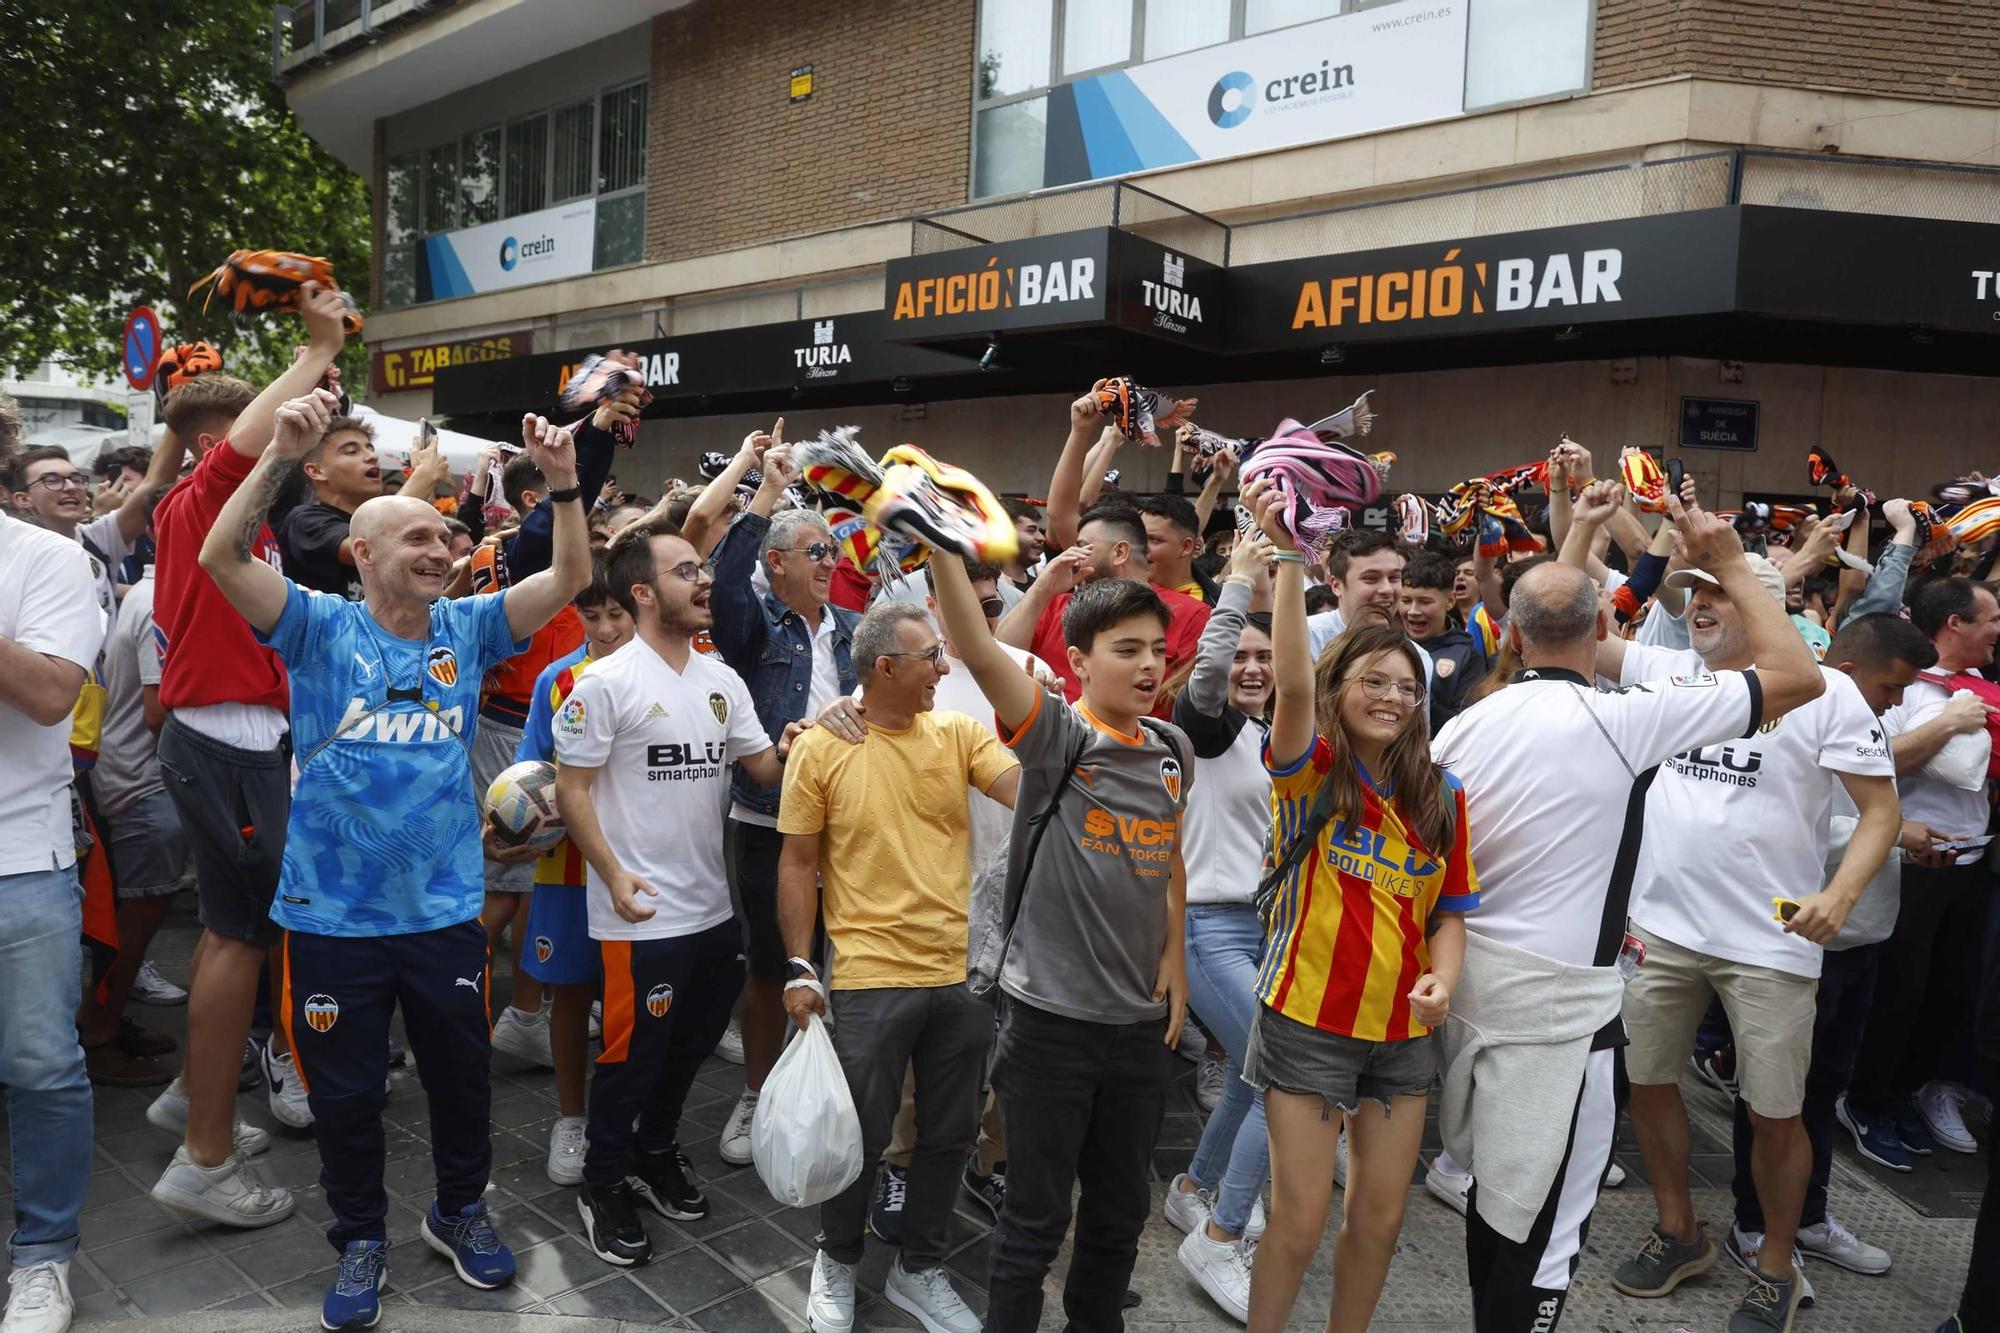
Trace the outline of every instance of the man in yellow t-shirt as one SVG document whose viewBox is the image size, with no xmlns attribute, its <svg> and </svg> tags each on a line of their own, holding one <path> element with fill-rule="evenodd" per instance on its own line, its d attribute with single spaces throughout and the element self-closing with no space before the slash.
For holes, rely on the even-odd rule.
<svg viewBox="0 0 2000 1333">
<path fill-rule="evenodd" d="M 1012 807 L 1020 767 L 989 730 L 965 714 L 932 712 L 938 682 L 947 672 L 941 641 L 919 605 L 887 601 L 871 610 L 854 631 L 851 652 L 867 734 L 857 746 L 818 729 L 801 736 L 788 759 L 777 828 L 785 840 L 779 867 L 779 919 L 794 981 L 820 979 L 809 955 L 816 916 L 821 916 L 830 942 L 834 1042 L 858 1111 L 865 1162 L 875 1163 L 890 1139 L 906 1068 L 914 1070 L 917 1142 L 911 1157 L 900 1250 L 886 1282 L 888 1300 L 942 1333 L 977 1333 L 981 1321 L 954 1292 L 942 1269 L 960 1167 L 976 1136 L 985 1059 L 994 1035 L 993 1008 L 967 991 L 967 915 L 970 893 L 968 792 L 973 789 Z M 873 1176 L 867 1172 L 822 1208 L 822 1242 L 810 1284 L 813 1326 L 833 1333 L 852 1328 L 855 1269 L 860 1260 Z M 828 1000 L 813 986 L 787 985 L 786 1008 L 802 1027 Z"/>
</svg>

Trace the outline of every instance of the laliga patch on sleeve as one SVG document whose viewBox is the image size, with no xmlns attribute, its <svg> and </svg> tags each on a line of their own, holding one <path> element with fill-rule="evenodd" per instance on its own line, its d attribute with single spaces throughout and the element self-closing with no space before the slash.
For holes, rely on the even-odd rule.
<svg viewBox="0 0 2000 1333">
<path fill-rule="evenodd" d="M 585 705 L 580 698 L 572 696 L 564 704 L 558 714 L 555 725 L 563 734 L 573 737 L 582 737 L 585 730 Z"/>
<path fill-rule="evenodd" d="M 1716 678 L 1713 674 L 1707 672 L 1690 675 L 1676 675 L 1669 677 L 1670 685 L 1675 687 L 1688 688 L 1710 687 L 1716 685 Z"/>
</svg>

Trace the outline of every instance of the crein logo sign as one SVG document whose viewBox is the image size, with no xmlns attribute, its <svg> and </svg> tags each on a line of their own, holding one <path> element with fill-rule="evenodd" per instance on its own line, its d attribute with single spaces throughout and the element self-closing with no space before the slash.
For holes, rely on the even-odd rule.
<svg viewBox="0 0 2000 1333">
<path fill-rule="evenodd" d="M 837 376 L 839 366 L 852 363 L 850 348 L 845 342 L 835 342 L 834 320 L 829 319 L 815 322 L 813 329 L 813 342 L 811 346 L 794 349 L 796 366 L 804 371 L 807 379 L 831 378 Z"/>
<path fill-rule="evenodd" d="M 900 282 L 892 309 L 892 320 L 917 319 L 1094 299 L 1095 259 L 1088 256 L 1001 268 L 997 254 L 973 271 Z"/>
<path fill-rule="evenodd" d="M 1154 326 L 1171 332 L 1186 333 L 1189 322 L 1201 323 L 1203 319 L 1200 297 L 1184 292 L 1185 258 L 1167 252 L 1163 260 L 1163 281 L 1159 283 L 1142 279 L 1142 300 L 1145 309 L 1156 312 L 1151 320 Z"/>
<path fill-rule="evenodd" d="M 546 235 L 521 242 L 515 236 L 509 235 L 501 243 L 499 257 L 500 266 L 505 271 L 512 271 L 522 261 L 546 257 L 555 253 L 558 244 L 554 238 Z"/>
<path fill-rule="evenodd" d="M 1293 330 L 1482 314 L 1621 301 L 1622 251 L 1614 248 L 1583 251 L 1577 258 L 1567 253 L 1459 263 L 1460 248 L 1452 247 L 1438 266 L 1339 276 L 1325 281 L 1309 280 L 1302 284 L 1292 323 Z"/>
<path fill-rule="evenodd" d="M 1254 81 L 1246 71 L 1231 71 L 1219 78 L 1211 90 L 1208 101 L 1208 114 L 1211 122 L 1221 129 L 1229 129 L 1241 124 L 1249 118 L 1254 106 L 1255 98 Z"/>
</svg>

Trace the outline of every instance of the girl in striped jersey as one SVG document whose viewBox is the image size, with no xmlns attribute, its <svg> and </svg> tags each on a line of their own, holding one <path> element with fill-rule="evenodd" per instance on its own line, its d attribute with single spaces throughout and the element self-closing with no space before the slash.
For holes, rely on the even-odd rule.
<svg viewBox="0 0 2000 1333">
<path fill-rule="evenodd" d="M 1329 1209 L 1341 1117 L 1350 1116 L 1350 1153 L 1343 1221 L 1336 1244 L 1329 1333 L 1365 1330 L 1380 1295 L 1418 1155 L 1436 1059 L 1427 1035 L 1446 1018 L 1463 953 L 1463 913 L 1478 906 L 1463 797 L 1456 782 L 1430 762 L 1422 661 L 1403 632 L 1381 625 L 1359 625 L 1334 642 L 1315 667 L 1310 658 L 1303 597 L 1304 565 L 1265 490 L 1253 484 L 1244 495 L 1278 551 L 1272 629 L 1276 700 L 1265 760 L 1274 780 L 1274 854 L 1291 867 L 1276 884 L 1243 1078 L 1264 1092 L 1272 1154 L 1271 1220 L 1254 1259 L 1248 1324 L 1253 1333 L 1283 1330 Z M 1302 839 L 1309 851 L 1293 860 L 1284 853 Z"/>
</svg>

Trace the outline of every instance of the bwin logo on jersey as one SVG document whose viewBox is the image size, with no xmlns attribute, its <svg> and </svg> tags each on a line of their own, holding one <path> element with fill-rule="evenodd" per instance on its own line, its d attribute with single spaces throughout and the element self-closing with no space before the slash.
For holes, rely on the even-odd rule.
<svg viewBox="0 0 2000 1333">
<path fill-rule="evenodd" d="M 648 1014 L 656 1018 L 664 1018 L 669 1011 L 673 1000 L 673 989 L 670 984 L 663 983 L 653 986 L 647 993 L 645 999 Z"/>
<path fill-rule="evenodd" d="M 339 1013 L 339 1005 L 333 997 L 317 992 L 306 999 L 304 1007 L 305 1016 L 310 1027 L 316 1032 L 324 1034 L 336 1024 Z"/>
<path fill-rule="evenodd" d="M 332 732 L 337 738 L 347 740 L 370 740 L 388 743 L 429 743 L 451 740 L 463 732 L 463 707 L 392 713 L 373 708 L 363 699 L 350 699 L 346 711 Z"/>
</svg>

